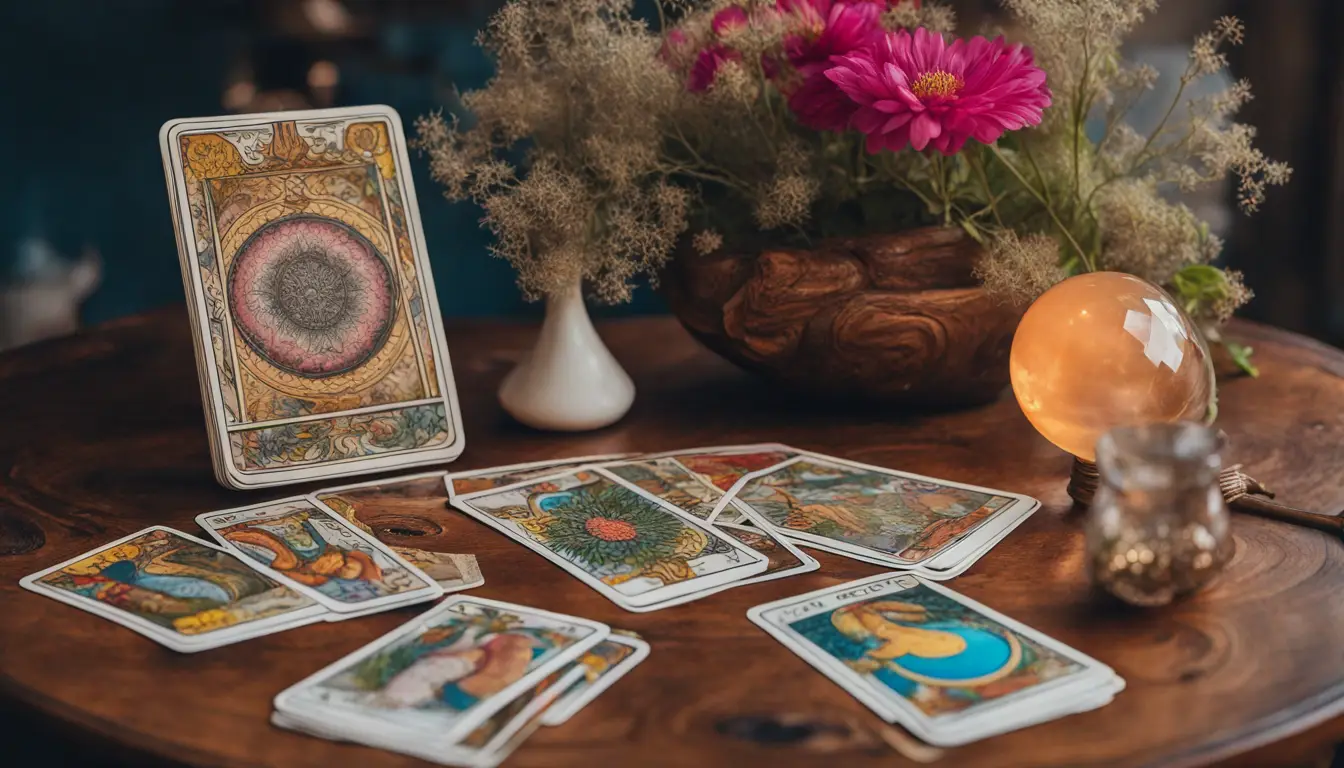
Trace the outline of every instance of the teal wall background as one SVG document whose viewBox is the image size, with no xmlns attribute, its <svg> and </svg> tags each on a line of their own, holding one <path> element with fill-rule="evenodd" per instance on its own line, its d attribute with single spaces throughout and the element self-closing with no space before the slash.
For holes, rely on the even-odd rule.
<svg viewBox="0 0 1344 768">
<path fill-rule="evenodd" d="M 317 59 L 334 62 L 340 74 L 333 105 L 386 103 L 400 111 L 404 122 L 451 102 L 454 83 L 465 90 L 485 83 L 491 65 L 472 39 L 499 1 L 386 0 L 347 3 L 360 24 L 357 34 L 339 39 L 296 37 L 284 14 L 302 3 L 278 0 L 45 0 L 0 3 L 0 24 L 7 42 L 0 49 L 0 92 L 8 119 L 0 120 L 0 146 L 7 149 L 0 184 L 0 271 L 6 283 L 18 280 L 33 267 L 22 258 L 24 242 L 41 237 L 72 258 L 85 246 L 97 247 L 103 259 L 103 282 L 84 308 L 83 322 L 94 323 L 182 300 L 182 290 L 157 138 L 158 126 L 172 117 L 223 114 L 222 93 L 242 68 L 252 71 L 259 89 L 305 91 L 308 67 Z M 474 205 L 449 203 L 430 181 L 423 161 L 412 169 L 444 316 L 528 316 L 541 312 L 519 298 L 508 263 L 489 257 Z M 658 312 L 662 300 L 642 286 L 632 305 L 597 311 L 601 315 Z"/>
</svg>

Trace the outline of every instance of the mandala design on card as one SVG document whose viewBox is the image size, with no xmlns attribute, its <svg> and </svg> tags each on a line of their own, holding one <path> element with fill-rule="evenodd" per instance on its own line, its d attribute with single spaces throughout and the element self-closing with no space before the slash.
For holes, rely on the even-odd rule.
<svg viewBox="0 0 1344 768">
<path fill-rule="evenodd" d="M 220 195 L 220 220 L 231 224 L 220 240 L 229 317 L 237 340 L 242 398 L 250 420 L 293 417 L 422 398 L 430 391 L 424 359 L 413 349 L 404 261 L 394 262 L 387 256 L 396 245 L 383 223 L 367 208 L 327 194 L 347 188 L 349 169 L 324 169 L 291 176 L 285 187 L 265 186 L 272 199 L 233 215 L 233 200 L 264 189 L 229 180 L 210 182 Z M 296 290 L 314 289 L 309 301 L 297 301 Z M 366 166 L 365 179 L 376 180 L 376 168 Z M 313 367 L 304 370 L 293 363 L 297 358 Z M 322 285 L 303 285 L 314 278 Z"/>
<path fill-rule="evenodd" d="M 521 526 L 547 547 L 569 559 L 587 563 L 607 585 L 615 586 L 637 578 L 652 578 L 667 586 L 696 577 L 692 561 L 712 555 L 733 553 L 731 545 L 686 523 L 660 506 L 625 488 L 602 480 L 568 490 L 552 490 L 542 483 L 528 496 L 527 509 L 513 511 Z"/>
<path fill-rule="evenodd" d="M 369 240 L 342 222 L 314 216 L 298 215 L 272 221 L 255 231 L 239 250 L 232 263 L 227 284 L 236 327 L 248 345 L 274 367 L 307 378 L 324 378 L 353 370 L 369 361 L 385 344 L 395 316 L 396 292 L 393 276 L 385 260 Z"/>
</svg>

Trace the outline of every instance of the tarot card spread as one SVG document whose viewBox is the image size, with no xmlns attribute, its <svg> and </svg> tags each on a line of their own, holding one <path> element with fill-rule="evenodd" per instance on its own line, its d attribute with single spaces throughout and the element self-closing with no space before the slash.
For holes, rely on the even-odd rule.
<svg viewBox="0 0 1344 768">
<path fill-rule="evenodd" d="M 454 497 L 453 505 L 546 557 L 627 610 L 638 611 L 663 607 L 669 601 L 762 573 L 769 566 L 765 557 L 674 506 L 600 468 L 593 467 L 559 474 L 542 480 Z"/>
<path fill-rule="evenodd" d="M 750 619 L 887 720 L 901 724 L 923 739 L 938 746 L 954 746 L 1053 718 L 1102 706 L 1124 685 L 1110 668 L 964 597 L 910 575 L 882 575 L 759 606 L 747 612 Z"/>
<path fill-rule="evenodd" d="M 603 624 L 516 605 L 455 595 L 422 616 L 331 665 L 281 693 L 275 700 L 275 710 L 292 719 L 313 722 L 329 730 L 335 725 L 354 733 L 371 733 L 388 746 L 413 741 L 429 748 L 450 748 L 530 688 L 576 660 L 607 636 L 610 630 Z"/>
<path fill-rule="evenodd" d="M 160 131 L 178 239 L 217 474 L 225 486 L 247 488 L 452 460 L 463 450 L 461 424 L 399 118 L 387 107 L 359 107 L 334 110 L 172 121 Z"/>
<path fill-rule="evenodd" d="M 380 514 L 417 514 L 431 508 L 440 510 L 447 502 L 443 472 L 435 472 L 406 477 L 375 481 L 316 491 L 314 496 L 321 504 L 344 518 L 365 532 L 377 538 L 376 532 L 359 517 Z M 445 592 L 456 592 L 480 586 L 485 582 L 474 555 L 453 554 L 414 548 L 389 545 L 392 550 L 436 581 Z"/>
<path fill-rule="evenodd" d="M 367 612 L 438 598 L 444 592 L 432 579 L 369 535 L 308 497 L 296 497 L 253 506 L 203 514 L 196 521 L 223 545 L 256 562 L 271 575 L 337 613 Z"/>
<path fill-rule="evenodd" d="M 199 651 L 322 620 L 326 610 L 309 597 L 273 579 L 230 552 L 169 528 L 156 526 L 131 535 L 21 580 L 22 587 L 116 622 L 179 652 Z"/>
</svg>

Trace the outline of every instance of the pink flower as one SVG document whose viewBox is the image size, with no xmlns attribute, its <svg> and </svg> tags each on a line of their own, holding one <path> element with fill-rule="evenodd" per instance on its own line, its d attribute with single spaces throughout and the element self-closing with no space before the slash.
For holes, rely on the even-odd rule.
<svg viewBox="0 0 1344 768">
<path fill-rule="evenodd" d="M 825 76 L 824 70 L 809 76 L 788 93 L 788 106 L 800 124 L 812 129 L 840 132 L 847 130 L 858 105 Z"/>
<path fill-rule="evenodd" d="M 748 24 L 748 15 L 745 9 L 740 6 L 734 5 L 725 8 L 717 12 L 711 21 L 711 28 L 716 35 L 721 37 L 733 29 L 744 27 Z"/>
<path fill-rule="evenodd" d="M 776 0 L 778 12 L 791 15 L 792 26 L 799 31 L 784 38 L 784 57 L 800 77 L 793 86 L 785 85 L 789 107 L 800 123 L 813 129 L 839 131 L 845 130 L 856 107 L 824 74 L 833 56 L 851 53 L 881 41 L 883 32 L 880 21 L 883 3 L 869 0 Z"/>
<path fill-rule="evenodd" d="M 690 73 L 686 89 L 692 92 L 702 92 L 708 90 L 713 84 L 719 68 L 725 63 L 731 61 L 740 61 L 742 57 L 739 52 L 721 43 L 715 42 L 696 54 Z M 736 5 L 725 8 L 716 13 L 711 22 L 711 28 L 716 38 L 721 38 L 734 30 L 746 27 L 750 20 L 745 9 Z M 680 35 L 680 40 L 685 41 L 686 37 L 683 31 Z M 675 29 L 672 34 L 679 32 Z"/>
<path fill-rule="evenodd" d="M 831 56 L 850 53 L 877 42 L 883 36 L 880 18 L 883 6 L 879 0 L 776 0 L 778 11 L 794 15 L 799 32 L 788 36 L 784 42 L 784 52 L 789 62 L 805 77 L 821 71 L 828 67 Z"/>
<path fill-rule="evenodd" d="M 942 36 L 919 27 L 913 34 L 903 30 L 888 33 L 878 45 L 836 59 L 836 64 L 824 73 L 857 105 L 850 124 L 867 136 L 867 150 L 873 154 L 885 149 L 900 151 L 908 145 L 920 152 L 931 146 L 948 156 L 959 152 L 969 138 L 991 145 L 1007 131 L 1039 124 L 1052 99 L 1044 71 L 1034 65 L 1031 50 L 1019 45 L 1009 45 L 1001 38 L 991 41 L 981 37 L 947 43 Z"/>
<path fill-rule="evenodd" d="M 741 61 L 741 54 L 737 51 L 721 44 L 714 44 L 702 51 L 698 54 L 692 67 L 687 86 L 688 90 L 692 92 L 702 92 L 708 90 L 714 83 L 719 67 L 728 61 Z"/>
</svg>

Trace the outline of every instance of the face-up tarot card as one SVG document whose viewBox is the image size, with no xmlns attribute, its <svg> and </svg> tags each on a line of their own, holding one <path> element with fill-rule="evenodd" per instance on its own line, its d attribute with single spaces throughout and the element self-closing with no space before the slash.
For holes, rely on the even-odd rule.
<svg viewBox="0 0 1344 768">
<path fill-rule="evenodd" d="M 439 509 L 448 504 L 443 472 L 435 472 L 320 490 L 313 495 L 320 503 L 376 538 L 378 534 L 361 519 L 361 515 L 371 518 L 376 514 L 420 513 L 427 509 Z M 394 552 L 435 580 L 446 593 L 471 589 L 485 583 L 474 555 L 455 554 L 389 545 Z"/>
<path fill-rule="evenodd" d="M 919 565 L 960 544 L 993 518 L 1012 518 L 1039 505 L 1037 501 L 1021 495 L 964 485 L 804 452 L 778 466 L 742 476 L 730 501 L 727 497 L 719 502 L 720 509 L 732 503 L 754 511 L 772 526 L 803 542 L 811 542 L 831 551 L 874 555 L 889 565 Z M 984 532 L 990 539 L 997 530 Z M 978 546 L 979 539 L 967 543 Z"/>
<path fill-rule="evenodd" d="M 444 593 L 437 583 L 379 541 L 308 497 L 294 497 L 273 502 L 199 515 L 196 521 L 222 544 L 251 559 L 272 576 L 316 600 L 330 610 L 340 614 L 372 612 L 382 608 L 435 599 Z"/>
<path fill-rule="evenodd" d="M 648 644 L 639 638 L 614 632 L 587 652 L 579 661 L 585 676 L 551 705 L 541 716 L 542 724 L 549 726 L 562 725 L 647 657 L 649 650 Z"/>
<path fill-rule="evenodd" d="M 547 460 L 452 473 L 448 475 L 445 481 L 450 498 L 459 494 L 473 493 L 515 484 L 526 480 L 543 477 L 579 467 L 622 459 L 631 455 L 619 453 Z"/>
<path fill-rule="evenodd" d="M 327 611 L 309 597 L 277 581 L 233 553 L 169 528 L 156 525 L 22 579 L 22 587 L 116 622 L 179 652 L 200 651 L 322 620 Z"/>
<path fill-rule="evenodd" d="M 456 595 L 406 625 L 321 670 L 278 695 L 274 707 L 286 715 L 324 708 L 330 717 L 352 723 L 364 731 L 373 722 L 386 737 L 449 745 L 457 743 L 520 695 L 575 660 L 607 636 L 610 629 L 599 623 L 506 603 Z"/>
<path fill-rule="evenodd" d="M 1123 685 L 1111 670 L 1093 659 L 951 591 L 911 575 L 884 574 L 759 606 L 747 612 L 751 620 L 888 720 L 900 723 L 922 738 L 938 746 L 953 746 L 1064 713 L 1080 711 L 1081 702 L 1100 707 Z"/>
<path fill-rule="evenodd" d="M 463 450 L 461 422 L 399 116 L 387 106 L 351 108 L 169 121 L 160 135 L 198 361 L 216 474 L 227 487 L 249 488 L 449 461 Z"/>
<path fill-rule="evenodd" d="M 635 611 L 646 610 L 672 599 L 760 574 L 769 565 L 766 558 L 695 517 L 600 468 L 590 467 L 502 488 L 454 497 L 453 505 L 546 557 L 625 609 Z"/>
</svg>

